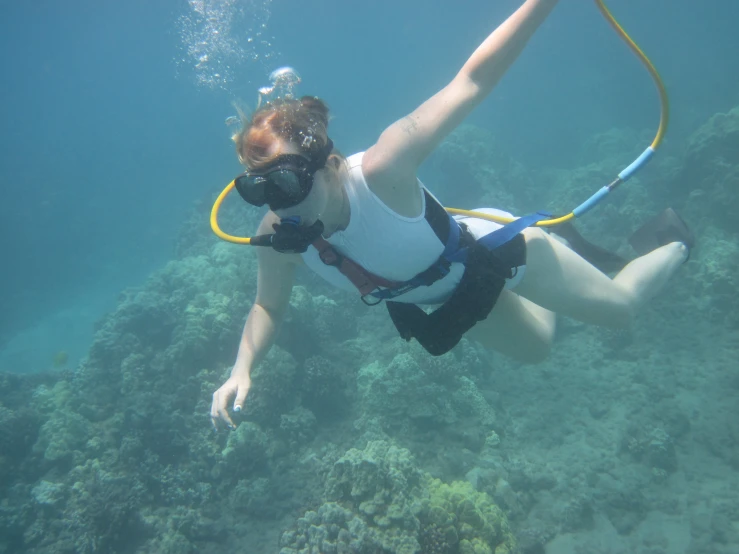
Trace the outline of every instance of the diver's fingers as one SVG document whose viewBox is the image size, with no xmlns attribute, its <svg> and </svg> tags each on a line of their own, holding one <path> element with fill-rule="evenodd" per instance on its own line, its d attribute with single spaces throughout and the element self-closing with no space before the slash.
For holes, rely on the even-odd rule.
<svg viewBox="0 0 739 554">
<path fill-rule="evenodd" d="M 250 388 L 250 381 L 239 383 L 236 397 L 234 403 L 234 411 L 241 411 L 243 408 L 245 400 Z"/>
<path fill-rule="evenodd" d="M 211 422 L 215 432 L 219 431 L 218 418 L 218 407 L 217 409 L 218 401 L 219 391 L 214 391 L 213 396 L 212 403 L 210 413 Z"/>
<path fill-rule="evenodd" d="M 218 429 L 219 422 L 224 422 L 232 429 L 236 428 L 228 413 L 227 406 L 229 398 L 233 393 L 233 389 L 229 390 L 228 382 L 213 394 L 213 400 L 211 408 L 211 419 L 215 429 Z"/>
</svg>

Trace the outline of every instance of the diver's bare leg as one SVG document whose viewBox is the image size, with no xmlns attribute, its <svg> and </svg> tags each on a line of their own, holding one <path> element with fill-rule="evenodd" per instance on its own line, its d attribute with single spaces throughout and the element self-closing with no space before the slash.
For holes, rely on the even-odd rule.
<svg viewBox="0 0 739 554">
<path fill-rule="evenodd" d="M 487 318 L 471 329 L 466 336 L 481 343 L 485 348 L 497 351 L 524 363 L 535 363 L 544 360 L 551 350 L 556 324 L 556 315 L 505 289 Z"/>
<path fill-rule="evenodd" d="M 516 288 L 516 292 L 535 303 L 554 312 L 588 323 L 612 327 L 623 327 L 629 324 L 634 313 L 647 301 L 659 292 L 674 273 L 687 258 L 688 250 L 682 243 L 670 243 L 632 261 L 612 280 L 566 246 L 551 237 L 540 229 L 531 228 L 524 231 L 527 245 L 527 267 L 523 280 Z"/>
</svg>

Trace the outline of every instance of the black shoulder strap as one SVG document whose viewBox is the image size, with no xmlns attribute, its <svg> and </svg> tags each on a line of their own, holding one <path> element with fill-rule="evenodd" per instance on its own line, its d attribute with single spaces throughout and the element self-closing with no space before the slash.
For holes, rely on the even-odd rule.
<svg viewBox="0 0 739 554">
<path fill-rule="evenodd" d="M 423 190 L 425 198 L 425 218 L 436 235 L 445 246 L 449 237 L 450 227 L 450 217 L 444 208 L 428 191 L 424 186 Z"/>
</svg>

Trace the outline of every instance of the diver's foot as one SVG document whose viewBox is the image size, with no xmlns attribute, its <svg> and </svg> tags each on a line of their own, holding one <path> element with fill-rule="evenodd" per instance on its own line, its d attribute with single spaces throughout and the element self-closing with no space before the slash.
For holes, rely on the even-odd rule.
<svg viewBox="0 0 739 554">
<path fill-rule="evenodd" d="M 686 249 L 685 262 L 689 259 L 691 250 L 695 247 L 695 237 L 681 217 L 671 208 L 667 208 L 662 213 L 650 220 L 637 230 L 629 239 L 629 243 L 640 256 L 652 251 L 661 246 L 675 242 L 682 243 Z"/>
<path fill-rule="evenodd" d="M 689 247 L 683 242 L 678 241 L 674 241 L 664 246 L 672 255 L 675 259 L 679 260 L 679 265 L 682 265 L 689 260 L 691 251 Z"/>
</svg>

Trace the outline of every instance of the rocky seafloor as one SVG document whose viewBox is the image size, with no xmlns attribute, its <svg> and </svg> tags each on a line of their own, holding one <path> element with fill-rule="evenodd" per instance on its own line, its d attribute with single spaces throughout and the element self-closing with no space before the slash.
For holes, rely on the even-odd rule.
<svg viewBox="0 0 739 554">
<path fill-rule="evenodd" d="M 0 553 L 187 553 L 538 554 L 726 554 L 739 552 L 739 294 L 739 223 L 739 108 L 715 116 L 695 132 L 680 155 L 661 157 L 582 221 L 581 231 L 594 241 L 630 257 L 626 237 L 652 214 L 672 205 L 694 229 L 699 245 L 669 287 L 642 312 L 629 331 L 611 331 L 560 318 L 556 345 L 547 362 L 523 366 L 465 340 L 449 354 L 435 358 L 398 338 L 384 308 L 366 308 L 354 295 L 335 291 L 304 271 L 294 289 L 288 321 L 266 361 L 253 373 L 253 386 L 235 431 L 213 433 L 208 416 L 211 397 L 230 371 L 243 322 L 255 295 L 256 259 L 250 250 L 211 237 L 204 204 L 184 227 L 175 258 L 140 286 L 122 292 L 116 309 L 99 323 L 89 354 L 78 367 L 52 374 L 0 374 Z M 617 130 L 592 139 L 579 167 L 531 171 L 505 154 L 491 135 L 473 127 L 462 127 L 441 146 L 430 163 L 441 195 L 465 186 L 465 205 L 498 206 L 514 212 L 575 206 L 620 170 L 644 134 Z M 224 213 L 222 226 L 248 234 L 258 215 L 240 206 Z"/>
</svg>

